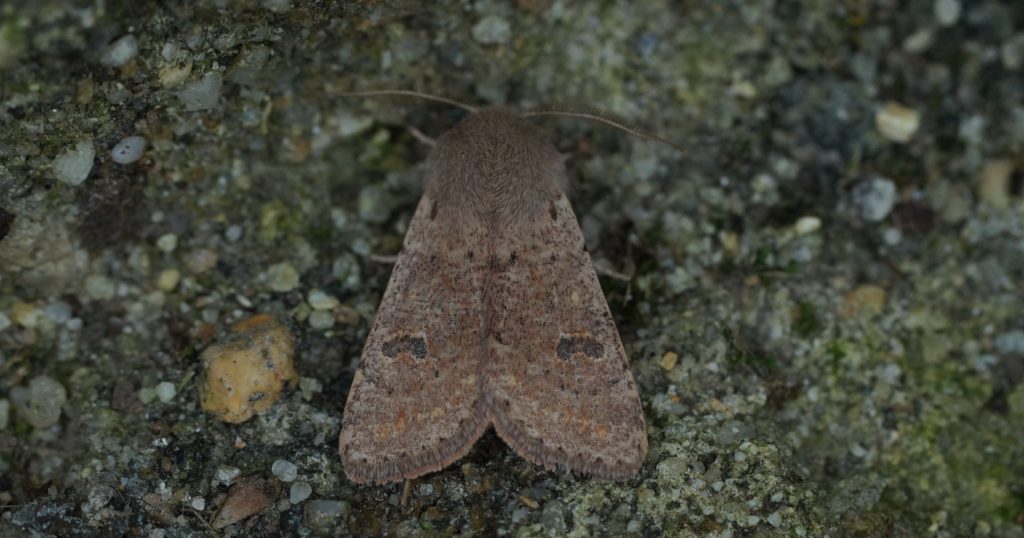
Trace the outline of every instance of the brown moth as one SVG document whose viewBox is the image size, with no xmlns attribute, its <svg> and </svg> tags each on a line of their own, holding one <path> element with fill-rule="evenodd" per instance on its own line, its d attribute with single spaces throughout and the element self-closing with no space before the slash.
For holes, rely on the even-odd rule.
<svg viewBox="0 0 1024 538">
<path fill-rule="evenodd" d="M 564 159 L 533 124 L 508 108 L 490 107 L 475 111 L 438 139 L 428 162 L 427 182 L 363 350 L 344 410 L 339 451 L 346 475 L 356 483 L 384 483 L 404 480 L 442 469 L 465 455 L 489 426 L 523 458 L 548 469 L 563 468 L 604 479 L 625 480 L 637 474 L 647 450 L 647 436 L 640 398 L 620 339 L 565 190 Z"/>
</svg>

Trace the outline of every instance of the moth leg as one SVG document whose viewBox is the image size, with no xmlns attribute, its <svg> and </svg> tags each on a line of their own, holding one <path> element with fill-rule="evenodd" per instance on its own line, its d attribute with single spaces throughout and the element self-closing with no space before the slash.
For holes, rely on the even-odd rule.
<svg viewBox="0 0 1024 538">
<path fill-rule="evenodd" d="M 367 257 L 372 261 L 384 265 L 393 265 L 398 262 L 399 255 L 387 255 L 371 254 Z"/>
<path fill-rule="evenodd" d="M 407 505 L 410 495 L 411 491 L 412 479 L 407 478 L 404 482 L 402 495 L 400 503 L 401 508 Z"/>
<path fill-rule="evenodd" d="M 436 140 L 428 136 L 421 131 L 417 128 L 413 126 L 407 126 L 407 130 L 409 131 L 412 136 L 422 143 L 432 148 L 436 146 Z"/>
<path fill-rule="evenodd" d="M 597 274 L 621 281 L 627 282 L 631 281 L 632 277 L 631 275 L 615 270 L 604 262 L 600 261 L 594 264 L 594 268 Z"/>
</svg>

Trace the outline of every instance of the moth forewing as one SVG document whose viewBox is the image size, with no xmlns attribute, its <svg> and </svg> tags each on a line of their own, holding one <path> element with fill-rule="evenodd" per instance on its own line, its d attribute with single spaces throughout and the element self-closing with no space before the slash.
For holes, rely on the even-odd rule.
<svg viewBox="0 0 1024 538">
<path fill-rule="evenodd" d="M 489 424 L 523 458 L 549 468 L 561 467 L 602 478 L 623 479 L 636 475 L 648 445 L 641 404 L 620 338 L 584 244 L 582 234 L 562 187 L 565 182 L 563 159 L 532 124 L 506 109 L 484 108 L 472 114 L 438 140 L 429 162 L 427 184 L 363 351 L 343 417 L 340 452 L 346 474 L 356 482 L 396 482 L 442 468 L 464 455 Z"/>
<path fill-rule="evenodd" d="M 417 208 L 362 353 L 361 362 L 350 389 L 344 413 L 339 449 L 346 474 L 355 482 L 393 482 L 439 470 L 464 455 L 486 427 L 483 404 L 479 390 L 477 349 L 483 334 L 483 306 L 480 292 L 484 275 L 479 264 L 466 263 L 467 254 L 482 237 L 482 228 L 466 228 L 462 234 L 441 236 L 436 218 L 431 218 L 433 200 L 425 195 Z"/>
</svg>

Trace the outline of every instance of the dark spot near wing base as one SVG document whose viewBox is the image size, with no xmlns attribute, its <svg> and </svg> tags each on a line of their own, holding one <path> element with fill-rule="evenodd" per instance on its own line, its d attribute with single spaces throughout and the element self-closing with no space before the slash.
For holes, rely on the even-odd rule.
<svg viewBox="0 0 1024 538">
<path fill-rule="evenodd" d="M 557 354 L 560 359 L 567 360 L 571 358 L 574 353 L 581 353 L 593 358 L 598 358 L 602 357 L 604 352 L 603 345 L 594 338 L 588 335 L 574 335 L 570 336 L 560 336 L 557 347 Z"/>
<path fill-rule="evenodd" d="M 418 360 L 426 359 L 427 353 L 427 348 L 425 340 L 423 336 L 403 335 L 392 337 L 383 344 L 382 351 L 385 355 L 391 358 L 395 358 L 401 353 L 408 353 Z"/>
</svg>

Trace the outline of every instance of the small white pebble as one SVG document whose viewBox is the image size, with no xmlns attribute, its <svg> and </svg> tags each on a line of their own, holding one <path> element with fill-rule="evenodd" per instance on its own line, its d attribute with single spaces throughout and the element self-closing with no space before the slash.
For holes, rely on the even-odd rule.
<svg viewBox="0 0 1024 538">
<path fill-rule="evenodd" d="M 192 498 L 190 503 L 192 508 L 196 510 L 201 511 L 205 509 L 205 498 L 201 496 L 197 496 Z"/>
<path fill-rule="evenodd" d="M 67 302 L 56 300 L 43 307 L 42 312 L 45 317 L 55 324 L 59 325 L 64 323 L 71 318 L 71 307 Z"/>
<path fill-rule="evenodd" d="M 300 377 L 299 385 L 303 400 L 310 401 L 314 394 L 322 391 L 322 385 L 316 378 Z"/>
<path fill-rule="evenodd" d="M 220 74 L 216 72 L 212 72 L 204 75 L 200 80 L 191 83 L 177 93 L 179 100 L 184 104 L 186 111 L 197 111 L 210 109 L 218 106 L 222 87 L 222 78 Z"/>
<path fill-rule="evenodd" d="M 170 61 L 174 59 L 177 55 L 179 48 L 174 42 L 169 41 L 164 43 L 161 49 L 161 57 L 166 61 Z"/>
<path fill-rule="evenodd" d="M 920 115 L 916 110 L 891 101 L 876 112 L 875 119 L 876 127 L 883 137 L 894 142 L 901 143 L 908 142 L 914 135 L 920 127 Z"/>
<path fill-rule="evenodd" d="M 157 397 L 162 403 L 168 403 L 173 400 L 176 395 L 176 389 L 174 384 L 170 382 L 165 381 L 158 384 L 154 389 Z"/>
<path fill-rule="evenodd" d="M 76 145 L 55 158 L 52 164 L 53 171 L 57 179 L 66 184 L 73 186 L 79 185 L 86 180 L 91 170 L 95 156 L 95 149 L 91 141 L 79 141 Z"/>
<path fill-rule="evenodd" d="M 243 231 L 240 225 L 232 225 L 227 228 L 225 233 L 225 237 L 231 242 L 236 242 L 242 237 Z"/>
<path fill-rule="evenodd" d="M 143 154 L 146 146 L 146 140 L 140 136 L 130 136 L 122 139 L 111 151 L 111 157 L 116 163 L 123 164 L 128 164 L 139 160 Z"/>
<path fill-rule="evenodd" d="M 777 510 L 767 517 L 767 521 L 774 527 L 778 527 L 782 524 L 782 520 L 781 516 Z"/>
<path fill-rule="evenodd" d="M 215 476 L 218 482 L 229 486 L 241 473 L 240 469 L 230 466 L 222 466 L 217 469 Z"/>
<path fill-rule="evenodd" d="M 309 483 L 302 481 L 292 483 L 289 493 L 289 501 L 293 504 L 297 504 L 307 499 L 311 495 L 312 491 L 311 485 Z"/>
<path fill-rule="evenodd" d="M 933 7 L 934 14 L 940 25 L 948 27 L 954 25 L 960 18 L 962 7 L 959 0 L 936 0 Z"/>
<path fill-rule="evenodd" d="M 269 267 L 265 273 L 265 277 L 270 289 L 276 292 L 288 292 L 298 286 L 300 278 L 298 271 L 289 262 L 282 262 Z"/>
<path fill-rule="evenodd" d="M 85 278 L 85 290 L 87 295 L 93 299 L 100 300 L 109 300 L 113 298 L 116 292 L 116 288 L 114 282 L 102 275 L 91 275 Z"/>
<path fill-rule="evenodd" d="M 291 482 L 295 480 L 297 476 L 298 469 L 296 465 L 286 460 L 280 459 L 274 462 L 271 469 L 272 473 L 280 480 L 284 482 Z"/>
<path fill-rule="evenodd" d="M 137 56 L 138 52 L 138 42 L 134 35 L 129 34 L 122 37 L 113 42 L 106 47 L 100 57 L 100 63 L 106 66 L 113 67 L 119 67 L 125 64 Z"/>
<path fill-rule="evenodd" d="M 139 399 L 143 404 L 147 404 L 153 401 L 156 397 L 156 393 L 154 389 L 150 387 L 144 387 L 139 390 L 138 395 Z"/>
<path fill-rule="evenodd" d="M 312 289 L 308 294 L 307 301 L 314 310 L 331 310 L 338 306 L 338 300 L 320 289 Z"/>
<path fill-rule="evenodd" d="M 316 310 L 309 314 L 308 320 L 311 328 L 318 330 L 325 330 L 331 328 L 334 324 L 335 320 L 334 316 L 330 311 L 322 310 Z"/>
<path fill-rule="evenodd" d="M 859 208 L 862 218 L 870 222 L 879 222 L 886 218 L 892 210 L 897 200 L 897 191 L 895 183 L 890 179 L 882 177 L 878 177 L 859 183 L 852 189 L 851 194 L 854 202 Z"/>
<path fill-rule="evenodd" d="M 887 245 L 892 246 L 899 244 L 902 239 L 902 234 L 900 230 L 896 228 L 892 227 L 888 227 L 882 232 L 883 240 Z"/>
<path fill-rule="evenodd" d="M 156 243 L 157 247 L 162 251 L 169 254 L 174 251 L 177 245 L 178 239 L 176 235 L 172 233 L 168 233 L 159 237 Z"/>
<path fill-rule="evenodd" d="M 803 216 L 796 222 L 794 228 L 798 235 L 806 235 L 814 232 L 820 229 L 822 222 L 817 216 Z"/>
<path fill-rule="evenodd" d="M 169 292 L 175 289 L 180 281 L 181 275 L 179 271 L 175 269 L 166 269 L 160 273 L 157 280 L 157 284 L 160 289 L 165 292 Z"/>
</svg>

